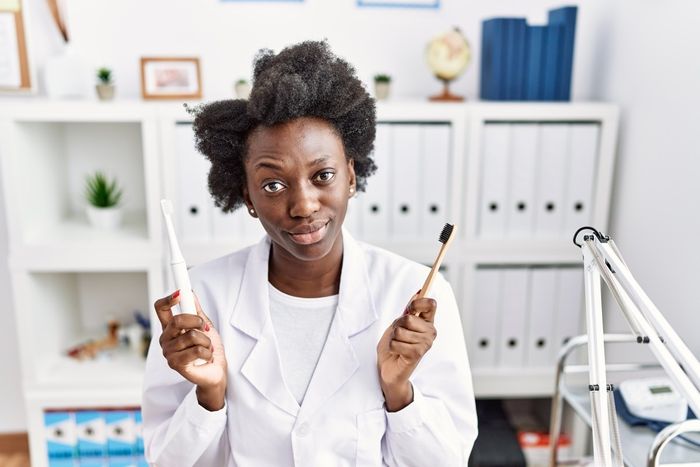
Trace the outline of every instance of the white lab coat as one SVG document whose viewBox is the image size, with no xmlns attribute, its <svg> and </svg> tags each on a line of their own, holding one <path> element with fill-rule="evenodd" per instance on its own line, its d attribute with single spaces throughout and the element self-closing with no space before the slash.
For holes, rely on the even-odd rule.
<svg viewBox="0 0 700 467">
<path fill-rule="evenodd" d="M 421 287 L 429 268 L 381 249 L 356 241 L 343 229 L 344 249 L 338 305 L 326 342 L 302 404 L 298 404 L 283 380 L 279 353 L 269 312 L 268 278 L 269 236 L 258 244 L 193 268 L 190 272 L 193 289 L 223 339 L 228 366 L 228 384 L 225 408 L 212 413 L 198 405 L 194 386 L 168 366 L 155 335 L 148 355 L 142 411 L 147 460 L 161 467 L 208 466 L 431 466 L 465 466 L 478 430 L 473 392 L 459 312 L 450 285 L 438 274 L 429 294 L 438 304 L 435 319 L 437 338 L 411 377 L 415 401 L 395 414 L 386 412 L 378 378 L 376 345 L 386 328 L 400 315 L 411 296 Z"/>
</svg>

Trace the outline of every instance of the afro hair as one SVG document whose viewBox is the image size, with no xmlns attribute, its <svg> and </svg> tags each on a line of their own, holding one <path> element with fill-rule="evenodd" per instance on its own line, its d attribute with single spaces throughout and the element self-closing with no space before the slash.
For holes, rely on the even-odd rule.
<svg viewBox="0 0 700 467">
<path fill-rule="evenodd" d="M 188 109 L 195 118 L 193 124 L 196 148 L 212 163 L 208 178 L 208 187 L 217 207 L 226 212 L 231 212 L 244 204 L 243 192 L 246 182 L 244 163 L 247 152 L 247 138 L 257 126 L 272 126 L 302 117 L 314 117 L 324 119 L 333 127 L 342 141 L 347 158 L 353 160 L 358 191 L 364 191 L 367 177 L 374 173 L 376 166 L 370 156 L 376 134 L 376 117 L 375 104 L 350 64 L 333 54 L 325 41 L 306 41 L 285 48 L 276 55 L 270 49 L 260 49 L 254 60 L 253 86 L 248 100 L 241 99 L 216 101 Z"/>
</svg>

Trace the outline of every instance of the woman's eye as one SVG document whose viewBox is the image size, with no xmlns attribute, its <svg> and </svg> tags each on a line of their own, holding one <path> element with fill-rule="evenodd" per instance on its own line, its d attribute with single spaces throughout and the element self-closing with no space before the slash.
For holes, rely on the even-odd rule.
<svg viewBox="0 0 700 467">
<path fill-rule="evenodd" d="M 318 174 L 317 179 L 323 182 L 325 182 L 329 181 L 334 177 L 335 173 L 329 171 L 325 171 Z"/>
<path fill-rule="evenodd" d="M 275 193 L 279 191 L 283 188 L 282 184 L 278 182 L 271 182 L 263 186 L 264 190 L 270 193 Z"/>
</svg>

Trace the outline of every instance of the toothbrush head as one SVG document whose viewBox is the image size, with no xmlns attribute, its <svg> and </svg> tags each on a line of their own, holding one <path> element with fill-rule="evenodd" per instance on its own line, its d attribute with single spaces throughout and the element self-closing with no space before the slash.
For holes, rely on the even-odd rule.
<svg viewBox="0 0 700 467">
<path fill-rule="evenodd" d="M 439 237 L 439 241 L 444 244 L 445 244 L 449 241 L 455 230 L 455 225 L 452 224 L 446 223 L 441 232 Z"/>
<path fill-rule="evenodd" d="M 174 210 L 172 202 L 168 199 L 162 199 L 161 202 L 161 208 L 163 215 L 167 217 L 167 216 L 172 215 Z"/>
</svg>

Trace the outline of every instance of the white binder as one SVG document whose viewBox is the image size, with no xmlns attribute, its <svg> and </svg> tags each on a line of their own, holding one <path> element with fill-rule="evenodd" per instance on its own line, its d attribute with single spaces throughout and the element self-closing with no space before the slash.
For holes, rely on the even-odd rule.
<svg viewBox="0 0 700 467">
<path fill-rule="evenodd" d="M 545 239 L 560 238 L 563 226 L 564 202 L 564 186 L 566 181 L 568 152 L 568 125 L 562 124 L 540 124 L 540 154 L 538 167 L 536 208 L 535 213 L 535 237 Z"/>
<path fill-rule="evenodd" d="M 498 268 L 477 268 L 475 274 L 475 282 L 473 302 L 473 311 L 469 320 L 464 320 L 470 324 L 469 332 L 464 334 L 469 334 L 468 351 L 471 368 L 493 368 L 497 362 L 498 341 L 497 343 L 500 315 L 502 269 Z M 464 297 L 467 299 L 472 297 Z"/>
<path fill-rule="evenodd" d="M 584 304 L 583 299 L 583 287 L 584 281 L 582 268 L 578 267 L 560 267 L 557 272 L 558 276 L 557 283 L 557 299 L 554 320 L 554 327 L 553 356 L 556 356 L 561 347 L 571 338 L 582 333 L 581 324 L 583 313 Z"/>
<path fill-rule="evenodd" d="M 557 275 L 557 269 L 553 267 L 532 267 L 530 271 L 530 293 L 526 351 L 526 365 L 532 367 L 547 367 L 553 365 L 553 330 L 556 307 L 557 287 L 556 283 Z"/>
<path fill-rule="evenodd" d="M 449 174 L 451 145 L 450 141 L 451 133 L 451 128 L 449 124 L 427 124 L 423 126 L 422 173 L 421 179 L 422 183 L 420 201 L 420 213 L 419 217 L 420 227 L 420 237 L 424 240 L 430 240 L 434 238 L 444 224 L 450 220 L 447 216 L 449 211 L 448 200 L 448 194 L 450 190 L 450 179 Z"/>
<path fill-rule="evenodd" d="M 392 173 L 390 199 L 391 210 L 390 219 L 390 235 L 392 239 L 418 239 L 420 230 L 419 215 L 421 178 L 422 125 L 416 124 L 394 124 L 392 127 L 391 168 Z"/>
<path fill-rule="evenodd" d="M 176 138 L 177 166 L 177 186 L 179 190 L 176 203 L 177 209 L 176 223 L 179 227 L 181 242 L 201 242 L 210 240 L 212 235 L 211 222 L 211 210 L 210 206 L 213 202 L 208 192 L 207 180 L 210 163 L 205 157 L 197 152 L 194 145 L 194 137 L 191 124 L 178 123 L 175 130 Z"/>
<path fill-rule="evenodd" d="M 366 191 L 359 196 L 364 198 L 362 205 L 363 211 L 361 216 L 363 220 L 362 224 L 363 236 L 364 240 L 387 240 L 389 233 L 389 221 L 390 217 L 389 208 L 389 182 L 394 178 L 390 164 L 390 157 L 392 138 L 391 125 L 387 123 L 378 123 L 377 128 L 374 149 L 372 156 L 377 167 L 376 172 L 367 179 Z"/>
<path fill-rule="evenodd" d="M 505 233 L 508 173 L 510 142 L 510 125 L 501 123 L 486 123 L 483 129 L 483 146 L 481 163 L 482 167 L 481 187 L 480 192 L 478 230 L 480 236 L 486 238 L 503 238 Z"/>
<path fill-rule="evenodd" d="M 214 241 L 223 243 L 228 242 L 240 241 L 244 236 L 242 221 L 243 217 L 248 215 L 244 206 L 231 213 L 224 213 L 220 208 L 215 206 L 212 199 L 210 207 L 212 213 L 213 237 Z"/>
<path fill-rule="evenodd" d="M 517 123 L 511 125 L 511 148 L 510 169 L 507 182 L 509 186 L 508 199 L 506 207 L 506 237 L 513 238 L 532 238 L 534 225 L 536 178 L 536 170 L 538 157 L 539 131 L 538 125 L 534 123 Z"/>
<path fill-rule="evenodd" d="M 355 239 L 362 239 L 362 222 L 364 193 L 361 193 L 349 198 L 347 211 L 345 216 L 344 225 Z"/>
<path fill-rule="evenodd" d="M 566 200 L 564 214 L 565 218 L 563 236 L 572 236 L 577 229 L 585 225 L 590 225 L 593 205 L 593 188 L 597 164 L 599 129 L 599 124 L 571 124 L 570 129 L 569 166 L 566 187 Z"/>
<path fill-rule="evenodd" d="M 525 338 L 527 323 L 529 280 L 529 269 L 524 267 L 504 268 L 501 291 L 502 299 L 500 310 L 500 326 L 498 340 L 499 345 L 498 356 L 498 366 L 508 368 L 521 368 L 525 362 Z"/>
</svg>

